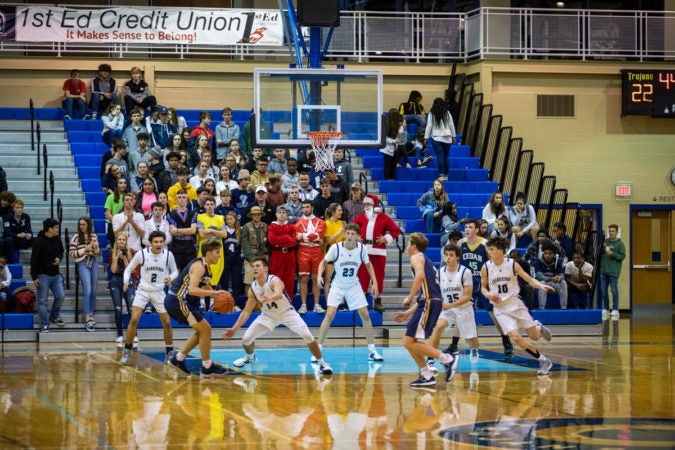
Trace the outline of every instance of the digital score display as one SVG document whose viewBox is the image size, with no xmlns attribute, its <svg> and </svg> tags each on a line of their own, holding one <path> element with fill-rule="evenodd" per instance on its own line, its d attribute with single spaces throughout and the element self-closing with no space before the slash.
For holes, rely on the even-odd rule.
<svg viewBox="0 0 675 450">
<path fill-rule="evenodd" d="M 642 70 L 622 69 L 622 115 L 645 115 L 661 117 L 675 117 L 675 70 Z"/>
</svg>

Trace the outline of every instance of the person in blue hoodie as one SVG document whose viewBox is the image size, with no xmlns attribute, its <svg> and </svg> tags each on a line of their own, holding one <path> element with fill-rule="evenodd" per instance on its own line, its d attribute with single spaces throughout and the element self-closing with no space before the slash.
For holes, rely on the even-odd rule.
<svg viewBox="0 0 675 450">
<path fill-rule="evenodd" d="M 544 284 L 554 288 L 559 297 L 561 309 L 567 309 L 567 303 L 568 295 L 564 272 L 563 256 L 559 255 L 556 246 L 552 243 L 548 242 L 542 245 L 542 256 L 534 261 L 535 278 Z M 538 293 L 539 309 L 545 309 L 547 300 L 547 291 L 540 289 Z"/>
</svg>

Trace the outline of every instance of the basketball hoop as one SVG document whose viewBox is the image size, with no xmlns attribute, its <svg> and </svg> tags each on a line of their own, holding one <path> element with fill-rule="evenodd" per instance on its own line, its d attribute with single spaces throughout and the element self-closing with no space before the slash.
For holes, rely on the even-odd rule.
<svg viewBox="0 0 675 450">
<path fill-rule="evenodd" d="M 334 151 L 342 134 L 341 132 L 329 131 L 316 131 L 312 132 L 306 132 L 316 156 L 316 165 L 315 167 L 317 171 L 334 170 Z"/>
</svg>

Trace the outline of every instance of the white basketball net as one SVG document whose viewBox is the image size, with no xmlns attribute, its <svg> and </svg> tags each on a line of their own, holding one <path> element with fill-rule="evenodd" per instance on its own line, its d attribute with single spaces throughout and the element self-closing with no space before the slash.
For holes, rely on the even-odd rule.
<svg viewBox="0 0 675 450">
<path fill-rule="evenodd" d="M 315 168 L 317 171 L 334 170 L 334 151 L 339 140 L 342 134 L 341 132 L 330 132 L 319 131 L 315 132 L 306 132 L 316 156 L 316 164 Z"/>
</svg>

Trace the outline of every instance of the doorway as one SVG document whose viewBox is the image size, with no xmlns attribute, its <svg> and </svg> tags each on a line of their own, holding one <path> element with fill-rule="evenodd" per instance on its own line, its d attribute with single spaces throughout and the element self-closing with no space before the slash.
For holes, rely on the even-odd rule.
<svg viewBox="0 0 675 450">
<path fill-rule="evenodd" d="M 675 228 L 673 217 L 675 205 L 665 205 L 661 207 L 633 205 L 631 209 L 631 234 L 630 238 L 631 252 L 631 309 L 635 312 L 641 307 L 661 305 L 672 305 L 675 301 L 673 293 L 673 259 Z"/>
</svg>

